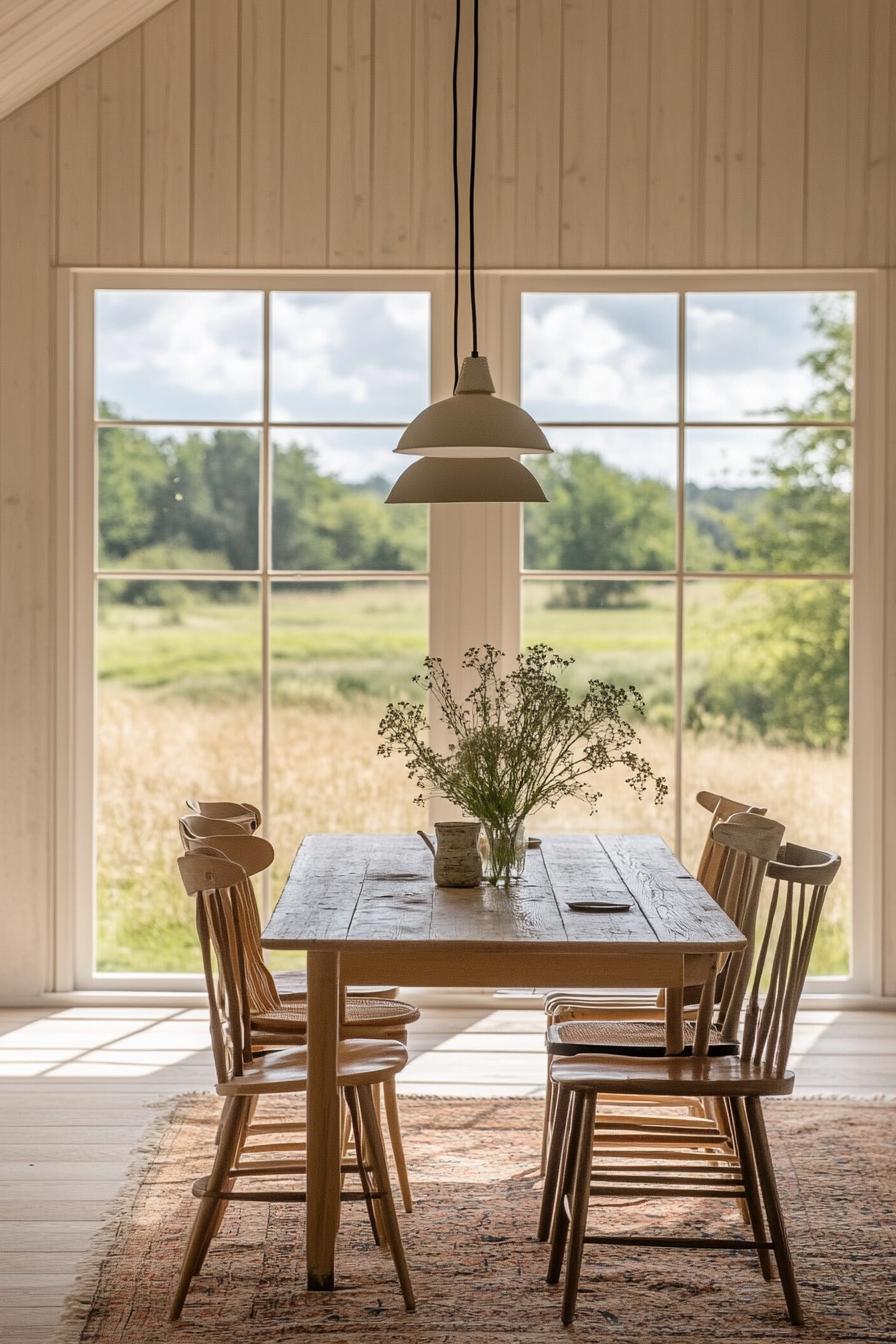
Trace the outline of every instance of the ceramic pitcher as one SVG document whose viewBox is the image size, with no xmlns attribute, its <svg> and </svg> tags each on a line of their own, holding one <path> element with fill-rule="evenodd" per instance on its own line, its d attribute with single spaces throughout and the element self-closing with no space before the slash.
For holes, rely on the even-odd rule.
<svg viewBox="0 0 896 1344">
<path fill-rule="evenodd" d="M 459 888 L 480 886 L 482 878 L 482 866 L 478 843 L 480 828 L 479 821 L 435 822 L 436 844 L 424 831 L 417 831 L 434 856 L 433 873 L 436 885 Z"/>
</svg>

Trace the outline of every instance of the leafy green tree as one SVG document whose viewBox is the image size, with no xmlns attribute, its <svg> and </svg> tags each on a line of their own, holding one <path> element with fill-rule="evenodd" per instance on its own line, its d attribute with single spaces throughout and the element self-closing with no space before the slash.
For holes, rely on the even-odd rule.
<svg viewBox="0 0 896 1344">
<path fill-rule="evenodd" d="M 769 568 L 799 572 L 819 571 L 844 572 L 849 570 L 851 458 L 850 434 L 845 429 L 795 425 L 782 433 L 774 455 L 763 465 L 774 484 L 764 495 L 761 508 L 751 530 L 756 561 Z M 773 409 L 782 419 L 850 421 L 852 410 L 853 329 L 850 306 L 843 296 L 831 295 L 816 300 L 812 308 L 812 330 L 819 344 L 801 360 L 812 376 L 813 389 L 802 406 L 781 405 Z"/>
<path fill-rule="evenodd" d="M 100 479 L 98 495 L 99 556 L 101 565 L 121 565 L 136 550 L 151 545 L 158 540 L 159 522 L 159 501 L 168 483 L 168 466 L 157 446 L 141 431 L 119 427 L 104 427 L 99 432 L 99 471 Z"/>
<path fill-rule="evenodd" d="M 551 456 L 536 468 L 550 502 L 548 509 L 538 505 L 525 511 L 526 566 L 546 570 L 615 570 L 644 571 L 673 569 L 675 562 L 675 495 L 672 486 L 659 479 L 633 475 L 606 462 L 599 453 L 577 448 Z M 690 565 L 697 568 L 723 568 L 723 546 L 732 549 L 729 526 L 722 509 L 701 503 L 704 492 L 693 486 L 695 506 L 687 524 L 687 546 Z M 640 585 L 629 580 L 565 582 L 557 604 L 567 607 L 629 606 L 640 599 Z"/>
<path fill-rule="evenodd" d="M 275 463 L 272 520 L 274 543 L 274 561 L 276 568 L 317 570 L 380 569 L 412 570 L 426 568 L 426 509 L 385 509 L 383 502 L 385 490 L 377 480 L 353 487 L 319 471 L 313 449 L 294 443 L 278 450 Z"/>
<path fill-rule="evenodd" d="M 577 449 L 551 456 L 537 470 L 551 505 L 526 509 L 525 524 L 526 564 L 532 568 L 550 570 L 631 570 L 668 569 L 674 565 L 675 543 L 674 499 L 670 488 L 660 480 L 635 477 L 606 463 L 598 453 Z M 563 586 L 562 606 L 595 607 L 623 603 L 633 597 L 633 585 L 624 581 L 568 583 Z"/>
<path fill-rule="evenodd" d="M 722 726 L 734 733 L 752 732 L 774 740 L 842 750 L 848 745 L 850 592 L 847 582 L 769 583 L 760 614 L 746 620 L 735 599 L 729 629 L 719 632 L 718 655 L 711 660 L 704 681 L 695 690 L 689 712 L 690 727 Z M 851 447 L 848 432 L 832 427 L 796 424 L 782 433 L 773 457 L 763 465 L 773 484 L 760 498 L 755 518 L 739 532 L 746 567 L 790 572 L 843 572 L 849 569 Z M 847 420 L 851 417 L 853 333 L 850 306 L 845 296 L 825 296 L 814 303 L 810 320 L 817 343 L 802 361 L 812 376 L 812 390 L 803 405 L 774 408 L 782 418 L 797 420 Z"/>
</svg>

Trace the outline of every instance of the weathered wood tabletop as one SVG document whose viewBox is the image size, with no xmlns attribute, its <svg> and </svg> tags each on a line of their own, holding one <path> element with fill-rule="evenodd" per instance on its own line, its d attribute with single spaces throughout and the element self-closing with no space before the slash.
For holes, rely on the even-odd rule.
<svg viewBox="0 0 896 1344">
<path fill-rule="evenodd" d="M 523 880 L 509 888 L 454 889 L 437 887 L 432 880 L 432 857 L 418 837 L 405 835 L 311 835 L 303 843 L 263 937 L 265 947 L 283 949 L 335 948 L 353 952 L 378 952 L 386 943 L 428 949 L 435 945 L 464 945 L 473 951 L 522 949 L 534 943 L 543 951 L 595 946 L 607 951 L 657 950 L 658 945 L 680 951 L 709 952 L 742 948 L 742 934 L 658 835 L 570 835 L 546 837 L 540 848 L 529 850 Z M 604 898 L 632 901 L 630 911 L 596 914 L 569 910 L 567 901 Z"/>
<path fill-rule="evenodd" d="M 719 957 L 746 946 L 737 928 L 658 835 L 553 836 L 528 853 L 524 879 L 507 890 L 501 888 L 447 889 L 434 886 L 431 854 L 418 837 L 405 835 L 312 835 L 304 839 L 262 940 L 267 949 L 306 949 L 308 981 L 307 1210 L 306 1260 L 309 1289 L 331 1289 L 335 1282 L 335 1246 L 339 1220 L 341 1118 L 337 1082 L 337 1052 L 346 983 L 386 982 L 412 986 L 477 986 L 664 987 L 667 1052 L 682 1050 L 682 987 L 702 985 L 693 1049 L 706 1050 Z M 587 914 L 568 909 L 568 900 L 629 899 L 630 910 Z"/>
</svg>

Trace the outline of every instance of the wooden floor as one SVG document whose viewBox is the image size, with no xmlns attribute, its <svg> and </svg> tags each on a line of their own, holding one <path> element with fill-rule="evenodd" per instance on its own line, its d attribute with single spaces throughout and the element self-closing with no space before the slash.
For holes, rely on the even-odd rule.
<svg viewBox="0 0 896 1344">
<path fill-rule="evenodd" d="M 50 1344 L 75 1269 L 126 1171 L 154 1101 L 180 1092 L 207 1088 L 212 1075 L 205 1015 L 199 1010 L 82 1007 L 47 1012 L 0 1010 L 0 1339 L 6 1344 Z M 542 1016 L 536 1010 L 428 1010 L 412 1030 L 412 1061 L 400 1080 L 401 1091 L 414 1094 L 534 1096 L 543 1088 Z M 799 1093 L 896 1096 L 896 1015 L 877 1012 L 804 1011 L 799 1016 L 794 1048 Z"/>
</svg>

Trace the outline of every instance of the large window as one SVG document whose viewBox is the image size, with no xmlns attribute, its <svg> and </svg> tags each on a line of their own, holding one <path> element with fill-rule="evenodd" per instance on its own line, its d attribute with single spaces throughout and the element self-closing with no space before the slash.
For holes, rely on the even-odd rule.
<svg viewBox="0 0 896 1344">
<path fill-rule="evenodd" d="M 521 322 L 521 398 L 558 451 L 538 468 L 551 503 L 524 511 L 524 642 L 546 641 L 578 658 L 573 675 L 582 682 L 590 676 L 636 684 L 647 702 L 642 736 L 647 756 L 670 778 L 670 799 L 660 810 L 641 805 L 618 781 L 608 780 L 597 824 L 601 829 L 660 829 L 688 863 L 697 858 L 709 818 L 692 801 L 699 788 L 766 805 L 798 842 L 838 849 L 845 861 L 825 914 L 812 967 L 813 974 L 841 976 L 850 973 L 852 866 L 850 733 L 851 519 L 855 302 L 853 292 L 579 292 L 523 292 Z M 543 826 L 579 830 L 589 824 L 582 807 L 568 803 L 543 819 Z"/>
<path fill-rule="evenodd" d="M 421 824 L 400 766 L 377 756 L 376 726 L 386 699 L 405 690 L 427 644 L 427 523 L 425 507 L 385 510 L 382 498 L 403 464 L 390 453 L 402 427 L 429 398 L 430 292 L 421 289 L 222 289 L 98 289 L 94 304 L 95 674 L 95 926 L 92 963 L 98 973 L 192 972 L 199 969 L 192 913 L 173 868 L 177 818 L 188 795 L 249 799 L 261 803 L 278 857 L 274 883 L 280 882 L 305 831 L 412 829 Z"/>
<path fill-rule="evenodd" d="M 875 276 L 832 273 L 731 277 L 482 274 L 481 335 L 502 395 L 519 399 L 545 427 L 556 453 L 537 464 L 551 502 L 542 506 L 488 505 L 384 508 L 383 497 L 405 462 L 391 453 L 402 428 L 450 377 L 451 274 L 153 276 L 86 271 L 66 276 L 59 331 L 72 327 L 71 461 L 60 455 L 60 587 L 59 660 L 73 676 L 59 703 L 59 985 L 195 986 L 198 967 L 191 909 L 175 878 L 176 818 L 194 793 L 258 800 L 278 857 L 261 897 L 278 895 L 296 846 L 307 831 L 406 831 L 425 823 L 400 761 L 377 756 L 377 723 L 389 698 L 407 693 L 429 643 L 456 675 L 465 648 L 488 640 L 512 654 L 518 642 L 545 641 L 577 659 L 572 675 L 635 684 L 644 695 L 643 750 L 671 784 L 664 807 L 639 802 L 618 778 L 605 778 L 597 817 L 570 803 L 533 821 L 532 830 L 657 830 L 693 864 L 709 819 L 693 800 L 699 788 L 766 805 L 795 841 L 839 849 L 845 866 L 829 900 L 811 972 L 850 992 L 874 989 L 882 814 L 882 338 Z"/>
</svg>

